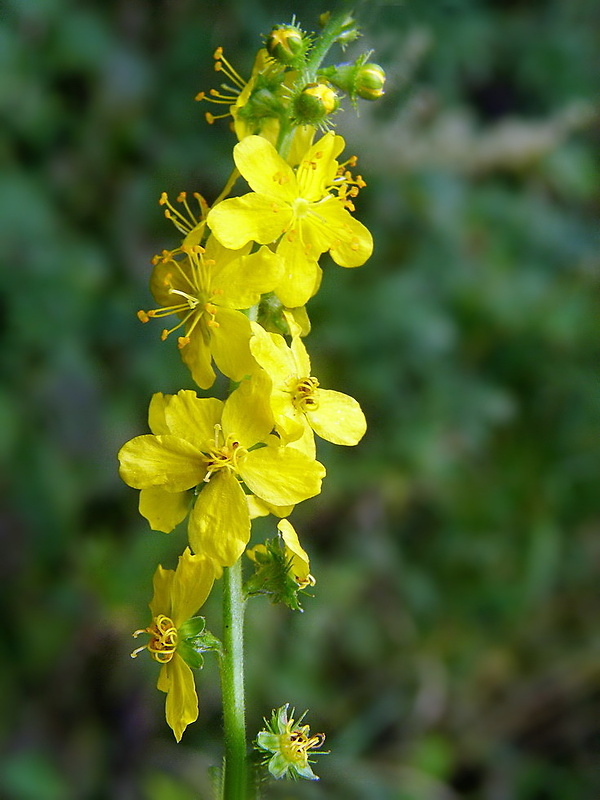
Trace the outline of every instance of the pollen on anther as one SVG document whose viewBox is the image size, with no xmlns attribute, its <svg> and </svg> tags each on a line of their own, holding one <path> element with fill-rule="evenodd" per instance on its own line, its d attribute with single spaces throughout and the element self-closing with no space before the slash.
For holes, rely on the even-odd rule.
<svg viewBox="0 0 600 800">
<path fill-rule="evenodd" d="M 180 336 L 182 337 L 178 337 L 177 344 L 178 348 L 181 349 L 187 345 L 190 341 L 190 337 L 188 336 Z"/>
<path fill-rule="evenodd" d="M 205 99 L 206 95 L 204 91 L 200 91 L 195 97 L 195 101 L 201 101 Z"/>
<path fill-rule="evenodd" d="M 148 314 L 143 310 L 138 310 L 137 315 L 138 319 L 143 323 L 147 323 L 148 322 L 150 318 Z"/>
<path fill-rule="evenodd" d="M 164 341 L 167 339 L 169 332 L 167 329 L 164 329 L 161 334 L 161 340 Z"/>
</svg>

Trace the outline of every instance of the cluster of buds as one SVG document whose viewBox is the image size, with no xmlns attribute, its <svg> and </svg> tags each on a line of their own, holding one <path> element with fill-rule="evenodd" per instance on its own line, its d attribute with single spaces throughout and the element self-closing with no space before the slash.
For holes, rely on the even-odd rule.
<svg viewBox="0 0 600 800">
<path fill-rule="evenodd" d="M 338 110 L 343 96 L 347 95 L 355 106 L 357 99 L 376 100 L 384 94 L 385 74 L 382 68 L 369 60 L 371 53 L 364 53 L 353 62 L 324 67 L 312 65 L 311 59 L 315 45 L 319 40 L 316 35 L 306 33 L 293 21 L 288 24 L 275 25 L 265 38 L 264 48 L 258 53 L 250 79 L 246 82 L 224 57 L 221 47 L 215 53 L 215 69 L 223 73 L 230 82 L 208 92 L 200 92 L 196 99 L 229 106 L 229 111 L 217 116 L 207 111 L 207 119 L 211 122 L 220 117 L 232 116 L 238 137 L 252 133 L 273 137 L 279 132 L 282 119 L 299 126 L 312 126 L 325 130 L 332 126 L 331 118 Z M 348 14 L 339 25 L 334 41 L 344 46 L 358 38 L 359 33 L 354 19 Z M 330 15 L 322 15 L 321 24 L 327 25 Z"/>
</svg>

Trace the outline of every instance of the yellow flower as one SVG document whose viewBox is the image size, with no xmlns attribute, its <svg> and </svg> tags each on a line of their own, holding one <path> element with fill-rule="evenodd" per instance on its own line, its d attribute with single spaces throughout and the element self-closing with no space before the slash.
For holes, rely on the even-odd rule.
<svg viewBox="0 0 600 800">
<path fill-rule="evenodd" d="M 176 570 L 167 570 L 159 566 L 154 575 L 154 595 L 150 605 L 152 622 L 147 628 L 134 632 L 134 638 L 146 632 L 150 637 L 148 643 L 132 652 L 132 658 L 146 648 L 152 657 L 162 665 L 157 684 L 158 689 L 167 693 L 166 704 L 166 720 L 179 742 L 186 727 L 198 718 L 198 702 L 192 670 L 182 655 L 187 644 L 185 627 L 199 608 L 203 605 L 212 588 L 215 577 L 216 567 L 211 560 L 203 556 L 191 554 L 188 547 L 179 558 Z"/>
<path fill-rule="evenodd" d="M 193 391 L 183 390 L 173 396 L 155 396 L 151 418 L 156 434 L 137 437 L 124 445 L 119 454 L 121 476 L 127 484 L 146 493 L 144 502 L 140 499 L 140 510 L 153 528 L 166 531 L 175 520 L 180 521 L 185 508 L 193 500 L 188 493 L 192 488 L 197 496 L 189 517 L 188 536 L 193 551 L 209 556 L 222 566 L 231 566 L 240 557 L 250 537 L 250 512 L 243 486 L 272 508 L 289 507 L 319 493 L 325 472 L 323 465 L 296 449 L 282 445 L 278 438 L 270 434 L 273 422 L 265 397 L 265 379 L 259 372 L 252 380 L 246 381 L 223 402 L 213 398 L 199 399 Z M 166 513 L 163 505 L 167 493 L 173 497 Z"/>
<path fill-rule="evenodd" d="M 199 245 L 185 246 L 176 251 L 164 253 L 156 262 L 150 284 L 152 293 L 162 308 L 137 313 L 142 322 L 175 314 L 180 317 L 178 324 L 162 333 L 163 339 L 175 331 L 184 328 L 184 334 L 177 339 L 183 361 L 187 364 L 196 383 L 202 388 L 209 388 L 216 379 L 212 363 L 213 359 L 220 371 L 233 380 L 239 381 L 254 370 L 255 364 L 249 349 L 249 341 L 251 333 L 249 319 L 238 309 L 247 309 L 259 301 L 261 294 L 272 291 L 282 273 L 282 267 L 278 258 L 266 247 L 262 247 L 255 253 L 249 254 L 249 246 L 235 251 L 225 249 L 214 237 L 209 237 L 205 249 Z"/>
<path fill-rule="evenodd" d="M 290 348 L 281 335 L 267 332 L 257 324 L 252 323 L 253 336 L 250 343 L 251 350 L 257 362 L 268 374 L 272 383 L 270 402 L 274 417 L 276 428 L 288 442 L 299 440 L 302 448 L 309 455 L 314 455 L 314 438 L 307 430 L 307 426 L 322 438 L 335 444 L 348 446 L 357 444 L 366 431 L 366 420 L 358 402 L 353 398 L 337 391 L 321 389 L 318 380 L 311 376 L 311 366 L 309 357 L 303 342 L 297 335 L 293 336 Z"/>
<path fill-rule="evenodd" d="M 289 307 L 302 306 L 317 291 L 321 275 L 317 260 L 323 252 L 329 251 L 334 261 L 343 267 L 355 267 L 364 263 L 372 253 L 372 237 L 366 227 L 352 217 L 348 210 L 353 210 L 352 198 L 364 184 L 360 176 L 354 180 L 346 168 L 349 163 L 339 165 L 336 159 L 344 147 L 344 138 L 329 132 L 309 148 L 296 170 L 283 160 L 270 142 L 259 136 L 247 136 L 234 147 L 234 157 L 236 166 L 253 191 L 241 197 L 226 199 L 215 206 L 208 214 L 207 221 L 214 234 L 224 246 L 237 250 L 253 240 L 263 245 L 278 241 L 277 252 L 285 264 L 284 276 L 274 290 L 283 304 Z"/>
<path fill-rule="evenodd" d="M 265 720 L 266 729 L 259 732 L 256 742 L 256 748 L 267 752 L 264 758 L 264 763 L 273 777 L 279 779 L 284 777 L 301 778 L 312 780 L 318 780 L 318 776 L 313 772 L 309 762 L 309 755 L 317 754 L 324 743 L 325 735 L 321 733 L 311 736 L 309 724 L 302 725 L 306 712 L 297 721 L 293 720 L 294 708 L 288 717 L 289 703 L 273 711 L 270 721 Z"/>
</svg>

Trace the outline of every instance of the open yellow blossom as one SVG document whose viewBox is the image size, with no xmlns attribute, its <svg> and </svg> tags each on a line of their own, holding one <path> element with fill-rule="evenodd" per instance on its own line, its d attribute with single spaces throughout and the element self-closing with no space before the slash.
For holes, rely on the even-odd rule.
<svg viewBox="0 0 600 800">
<path fill-rule="evenodd" d="M 259 136 L 247 136 L 234 147 L 234 158 L 237 168 L 253 191 L 240 197 L 227 199 L 214 206 L 207 216 L 207 222 L 214 234 L 224 246 L 238 250 L 252 240 L 262 244 L 278 242 L 276 251 L 285 264 L 284 275 L 274 291 L 286 307 L 303 306 L 317 290 L 320 282 L 321 270 L 317 262 L 322 253 L 329 251 L 334 261 L 343 267 L 355 267 L 364 263 L 372 253 L 372 237 L 367 228 L 349 213 L 353 208 L 352 199 L 364 183 L 360 177 L 353 179 L 345 164 L 340 165 L 336 159 L 345 145 L 342 137 L 329 132 L 310 147 L 295 170 L 279 155 L 271 143 Z"/>
<path fill-rule="evenodd" d="M 358 402 L 348 395 L 336 391 L 321 389 L 318 380 L 312 376 L 309 356 L 301 339 L 297 336 L 293 336 L 290 348 L 282 335 L 267 332 L 259 325 L 252 323 L 253 336 L 249 345 L 257 362 L 268 374 L 272 383 L 270 402 L 274 417 L 276 428 L 287 441 L 301 441 L 303 451 L 314 456 L 314 437 L 308 436 L 310 429 L 322 438 L 335 444 L 351 446 L 358 443 L 366 431 L 366 420 Z"/>
<path fill-rule="evenodd" d="M 176 395 L 157 398 L 153 424 L 161 433 L 136 437 L 121 448 L 119 454 L 121 478 L 129 485 L 147 493 L 142 512 L 152 525 L 163 513 L 161 507 L 167 492 L 174 496 L 173 505 L 177 510 L 168 521 L 173 521 L 186 505 L 193 501 L 188 491 L 193 489 L 196 496 L 189 518 L 188 537 L 193 551 L 213 558 L 221 566 L 231 566 L 240 557 L 250 537 L 250 514 L 246 495 L 241 484 L 272 508 L 289 507 L 319 493 L 325 472 L 323 465 L 296 449 L 283 445 L 278 438 L 270 434 L 273 424 L 272 416 L 265 398 L 265 380 L 259 372 L 252 380 L 246 381 L 223 402 L 214 398 L 199 399 L 193 391 L 183 390 Z"/>
<path fill-rule="evenodd" d="M 135 637 L 145 633 L 150 636 L 148 643 L 133 652 L 132 658 L 146 648 L 152 657 L 162 665 L 156 687 L 166 693 L 166 720 L 179 742 L 186 727 L 198 718 L 198 702 L 192 670 L 182 656 L 186 643 L 184 626 L 204 603 L 212 588 L 216 575 L 216 567 L 212 561 L 204 556 L 193 555 L 188 547 L 180 557 L 176 570 L 166 570 L 159 565 L 154 576 L 154 595 L 150 605 L 152 622 L 147 628 L 134 632 Z"/>
<path fill-rule="evenodd" d="M 271 291 L 280 279 L 282 268 L 279 258 L 266 247 L 262 247 L 255 253 L 249 255 L 249 246 L 234 251 L 225 249 L 214 237 L 209 237 L 205 248 L 199 245 L 185 246 L 173 253 L 167 252 L 157 259 L 150 283 L 152 293 L 161 308 L 138 312 L 142 322 L 175 314 L 180 319 L 175 326 L 162 332 L 163 339 L 175 331 L 182 330 L 178 343 L 182 358 L 189 368 L 196 383 L 202 388 L 209 388 L 215 380 L 215 372 L 212 366 L 213 359 L 220 371 L 233 380 L 239 381 L 256 367 L 249 349 L 250 329 L 249 319 L 238 309 L 247 309 L 259 301 L 261 294 Z"/>
</svg>

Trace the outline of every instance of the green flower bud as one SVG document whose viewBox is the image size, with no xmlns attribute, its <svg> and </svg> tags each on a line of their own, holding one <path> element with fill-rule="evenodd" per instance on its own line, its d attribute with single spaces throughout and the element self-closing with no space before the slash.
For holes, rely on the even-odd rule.
<svg viewBox="0 0 600 800">
<path fill-rule="evenodd" d="M 326 83 L 313 83 L 307 85 L 294 100 L 294 118 L 298 124 L 318 126 L 324 122 L 327 116 L 335 112 L 339 105 L 339 98 L 335 91 Z"/>
<path fill-rule="evenodd" d="M 381 97 L 384 93 L 383 89 L 386 78 L 384 70 L 378 64 L 372 63 L 366 63 L 360 67 L 356 75 L 355 82 L 355 91 L 358 96 L 366 100 L 375 100 Z"/>
<path fill-rule="evenodd" d="M 357 96 L 367 100 L 375 100 L 381 97 L 384 93 L 383 89 L 386 77 L 383 68 L 377 64 L 365 61 L 368 56 L 363 55 L 354 63 L 341 64 L 323 69 L 319 73 L 335 86 L 347 93 L 354 103 Z"/>
<path fill-rule="evenodd" d="M 299 60 L 301 60 L 307 48 L 307 41 L 302 30 L 293 25 L 276 25 L 266 37 L 265 46 L 269 54 L 280 63 L 284 65 L 297 65 Z"/>
</svg>

